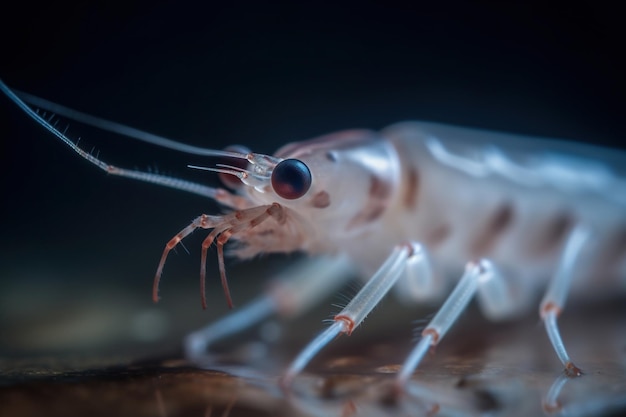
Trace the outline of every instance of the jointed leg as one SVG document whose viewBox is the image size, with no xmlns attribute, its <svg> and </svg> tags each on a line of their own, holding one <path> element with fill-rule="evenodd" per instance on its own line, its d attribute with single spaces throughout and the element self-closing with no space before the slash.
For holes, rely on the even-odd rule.
<svg viewBox="0 0 626 417">
<path fill-rule="evenodd" d="M 210 346 L 220 340 L 243 331 L 261 322 L 275 314 L 288 317 L 299 315 L 344 284 L 351 275 L 351 266 L 347 258 L 335 258 L 321 257 L 301 261 L 284 272 L 271 282 L 267 292 L 243 307 L 232 312 L 223 318 L 207 326 L 188 335 L 184 342 L 186 357 L 197 362 L 210 357 Z"/>
<path fill-rule="evenodd" d="M 166 245 L 159 263 L 153 284 L 153 302 L 158 302 L 159 298 L 158 291 L 159 293 L 159 288 L 160 280 L 166 260 L 170 251 L 175 247 L 186 237 L 198 228 L 208 228 L 213 227 L 215 223 L 214 219 L 207 215 L 203 214 L 192 221 L 193 222 L 182 230 L 169 241 Z"/>
<path fill-rule="evenodd" d="M 218 264 L 222 286 L 224 291 L 229 308 L 233 309 L 233 304 L 226 277 L 223 249 L 224 244 L 229 240 L 231 236 L 255 226 L 272 217 L 279 223 L 283 220 L 283 209 L 279 204 L 275 203 L 268 206 L 262 206 L 256 207 L 242 211 L 234 212 L 229 215 L 232 218 L 215 227 L 202 244 L 200 281 L 202 301 L 202 308 L 206 309 L 205 283 L 206 279 L 206 264 L 208 249 L 219 234 L 217 241 Z"/>
<path fill-rule="evenodd" d="M 516 310 L 507 285 L 497 273 L 489 261 L 482 260 L 478 263 L 471 262 L 467 265 L 465 273 L 440 310 L 422 333 L 422 338 L 410 354 L 397 377 L 396 384 L 398 390 L 402 390 L 430 347 L 436 345 L 465 308 L 474 294 L 478 291 L 485 306 L 492 316 L 506 316 L 510 310 Z M 541 304 L 540 313 L 545 323 L 548 334 L 558 357 L 565 366 L 566 374 L 570 376 L 577 376 L 582 373 L 572 362 L 567 353 L 561 338 L 556 321 L 558 315 L 563 307 L 575 271 L 574 267 L 583 247 L 589 236 L 589 230 L 578 227 L 573 230 L 568 239 L 557 271 Z"/>
<path fill-rule="evenodd" d="M 422 333 L 422 338 L 409 355 L 396 379 L 396 386 L 401 391 L 409 378 L 420 363 L 424 356 L 431 346 L 437 345 L 465 308 L 478 289 L 479 285 L 487 285 L 494 280 L 500 278 L 494 276 L 493 269 L 489 261 L 482 260 L 477 263 L 471 262 L 467 264 L 464 274 L 453 291 L 444 303 L 441 308 Z"/>
<path fill-rule="evenodd" d="M 200 215 L 188 226 L 182 230 L 167 243 L 158 266 L 153 285 L 153 302 L 159 302 L 158 291 L 163 268 L 170 251 L 175 247 L 186 237 L 198 228 L 207 229 L 213 229 L 202 245 L 200 282 L 202 307 L 206 309 L 205 285 L 207 250 L 218 235 L 225 233 L 225 237 L 218 242 L 218 257 L 222 282 L 229 306 L 232 307 L 232 301 L 228 290 L 223 259 L 223 246 L 232 235 L 253 227 L 271 217 L 280 223 L 284 218 L 282 208 L 278 203 L 265 206 L 260 206 L 234 212 L 221 216 Z"/>
<path fill-rule="evenodd" d="M 567 295 L 574 276 L 576 263 L 585 244 L 589 238 L 590 232 L 586 229 L 580 226 L 573 229 L 567 240 L 557 271 L 551 281 L 547 291 L 540 305 L 540 315 L 545 324 L 548 335 L 558 357 L 565 367 L 565 371 L 568 376 L 573 377 L 582 375 L 582 371 L 574 365 L 567 353 L 558 328 L 557 322 L 557 318 L 564 307 Z"/>
<path fill-rule="evenodd" d="M 309 343 L 290 365 L 284 375 L 282 382 L 284 386 L 288 386 L 292 380 L 310 361 L 320 350 L 336 337 L 343 333 L 350 335 L 354 330 L 380 301 L 401 276 L 406 267 L 407 259 L 416 256 L 422 257 L 422 247 L 416 244 L 405 244 L 396 247 L 386 261 L 377 272 L 339 314 L 334 317 L 334 323 Z"/>
</svg>

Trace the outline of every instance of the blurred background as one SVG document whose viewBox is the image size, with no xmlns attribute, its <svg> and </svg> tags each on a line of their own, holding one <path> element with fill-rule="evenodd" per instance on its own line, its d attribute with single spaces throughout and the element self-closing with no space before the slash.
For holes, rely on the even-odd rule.
<svg viewBox="0 0 626 417">
<path fill-rule="evenodd" d="M 624 148 L 626 84 L 621 13 L 598 2 L 564 7 L 493 2 L 361 3 L 355 6 L 321 2 L 308 3 L 215 2 L 202 5 L 175 1 L 129 1 L 124 5 L 98 1 L 83 3 L 44 2 L 13 5 L 13 11 L 5 10 L 0 35 L 0 76 L 9 86 L 91 114 L 191 144 L 220 149 L 230 144 L 243 144 L 258 152 L 271 153 L 283 144 L 347 128 L 381 128 L 401 120 L 426 120 Z M 190 253 L 180 250 L 169 259 L 163 276 L 160 305 L 151 304 L 152 278 L 165 243 L 200 213 L 218 213 L 220 207 L 199 197 L 104 174 L 80 158 L 18 110 L 6 97 L 0 97 L 0 227 L 0 353 L 8 359 L 60 352 L 118 354 L 142 357 L 177 350 L 184 333 L 227 312 L 217 277 L 216 261 L 210 257 L 208 291 L 212 296 L 208 311 L 201 311 L 197 286 L 201 232 L 185 241 Z M 187 169 L 186 164 L 204 164 L 202 158 L 176 153 L 70 122 L 68 134 L 109 162 L 123 167 L 152 170 L 218 186 L 216 176 Z M 292 258 L 274 256 L 248 263 L 228 262 L 234 300 L 239 305 L 262 290 L 264 281 Z M 332 299 L 313 318 L 317 331 Z"/>
</svg>

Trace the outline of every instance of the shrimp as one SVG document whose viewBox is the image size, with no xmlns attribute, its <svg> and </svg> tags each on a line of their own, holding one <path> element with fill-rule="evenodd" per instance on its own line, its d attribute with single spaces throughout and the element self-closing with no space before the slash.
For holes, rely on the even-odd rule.
<svg viewBox="0 0 626 417">
<path fill-rule="evenodd" d="M 574 377 L 583 374 L 567 353 L 557 322 L 571 289 L 585 292 L 623 288 L 626 272 L 626 182 L 625 177 L 626 155 L 616 151 L 550 140 L 539 140 L 501 133 L 422 122 L 402 122 L 379 131 L 348 130 L 284 146 L 272 156 L 235 148 L 222 151 L 193 147 L 64 108 L 26 94 L 18 95 L 0 81 L 0 89 L 34 120 L 91 163 L 111 174 L 154 183 L 211 198 L 231 210 L 223 215 L 201 214 L 166 243 L 154 280 L 153 299 L 158 302 L 158 288 L 168 253 L 196 229 L 211 230 L 202 244 L 201 269 L 201 304 L 206 307 L 204 288 L 208 250 L 215 242 L 222 285 L 229 307 L 233 305 L 226 277 L 224 247 L 229 241 L 235 243 L 231 253 L 242 260 L 266 253 L 306 252 L 312 258 L 290 268 L 274 281 L 268 292 L 227 317 L 187 336 L 184 351 L 191 360 L 201 360 L 215 341 L 253 326 L 271 315 L 298 315 L 341 285 L 356 271 L 366 284 L 332 320 L 332 324 L 305 347 L 283 373 L 282 384 L 287 388 L 319 351 L 341 334 L 350 335 L 392 287 L 404 301 L 419 302 L 445 299 L 442 306 L 422 332 L 421 337 L 397 374 L 395 386 L 400 393 L 431 347 L 438 345 L 474 296 L 488 319 L 503 320 L 525 313 L 537 305 L 537 294 L 544 292 L 538 310 L 551 343 L 568 376 Z M 212 187 L 162 175 L 118 168 L 86 152 L 31 108 L 26 102 L 66 117 L 179 151 L 221 158 L 215 166 L 193 168 L 217 172 L 230 189 Z"/>
</svg>

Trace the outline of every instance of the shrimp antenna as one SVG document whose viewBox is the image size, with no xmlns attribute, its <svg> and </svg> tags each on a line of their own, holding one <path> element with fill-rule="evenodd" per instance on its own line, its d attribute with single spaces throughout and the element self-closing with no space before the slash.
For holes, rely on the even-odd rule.
<svg viewBox="0 0 626 417">
<path fill-rule="evenodd" d="M 81 123 L 107 131 L 135 139 L 158 146 L 186 153 L 205 156 L 229 157 L 243 159 L 248 159 L 248 155 L 243 153 L 217 150 L 206 148 L 198 147 L 179 142 L 125 125 L 88 114 L 18 90 L 11 90 L 25 102 L 40 109 L 52 112 L 56 114 Z"/>
<path fill-rule="evenodd" d="M 188 168 L 207 171 L 221 173 L 238 177 L 241 180 L 247 178 L 250 173 L 246 170 L 241 168 L 223 164 L 216 164 L 217 168 L 191 165 L 187 165 Z"/>
</svg>

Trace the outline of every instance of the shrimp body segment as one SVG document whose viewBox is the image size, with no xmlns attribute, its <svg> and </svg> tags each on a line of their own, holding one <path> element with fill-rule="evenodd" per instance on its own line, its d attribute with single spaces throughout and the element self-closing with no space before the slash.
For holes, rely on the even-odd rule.
<svg viewBox="0 0 626 417">
<path fill-rule="evenodd" d="M 494 320 L 509 318 L 524 313 L 537 304 L 538 293 L 548 287 L 539 308 L 552 344 L 567 373 L 573 376 L 582 374 L 569 357 L 559 333 L 556 319 L 564 307 L 571 286 L 589 292 L 615 290 L 626 272 L 626 183 L 618 170 L 626 164 L 626 156 L 618 153 L 597 160 L 604 150 L 581 145 L 568 148 L 562 143 L 429 123 L 408 122 L 391 126 L 378 134 L 352 131 L 286 147 L 277 155 L 301 158 L 306 164 L 324 154 L 330 162 L 346 168 L 339 173 L 326 163 L 324 170 L 332 175 L 318 178 L 316 193 L 328 193 L 332 224 L 321 228 L 328 215 L 311 212 L 307 219 L 318 225 L 326 234 L 316 233 L 312 241 L 323 251 L 339 251 L 348 255 L 365 277 L 373 276 L 368 285 L 380 277 L 382 283 L 391 281 L 401 298 L 416 300 L 440 297 L 453 282 L 444 281 L 466 266 L 464 275 L 424 333 L 423 337 L 398 377 L 399 387 L 403 386 L 430 346 L 438 343 L 475 293 L 485 315 Z M 365 302 L 367 285 L 335 319 L 336 324 L 313 341 L 288 369 L 285 380 L 290 381 L 321 348 L 339 333 L 351 333 L 373 306 Z M 401 269 L 386 264 L 396 257 L 394 248 L 408 247 Z M 324 188 L 319 181 L 329 181 Z"/>
<path fill-rule="evenodd" d="M 272 156 L 239 150 L 219 151 L 196 148 L 133 130 L 132 137 L 180 151 L 225 158 L 232 162 L 205 168 L 231 177 L 228 182 L 234 192 L 161 175 L 122 169 L 108 164 L 83 151 L 0 81 L 0 89 L 32 118 L 84 158 L 109 173 L 155 183 L 209 197 L 232 210 L 222 215 L 202 214 L 167 242 L 154 281 L 153 298 L 158 301 L 158 285 L 169 251 L 196 229 L 210 230 L 202 246 L 201 286 L 204 294 L 205 263 L 209 248 L 216 243 L 221 277 L 228 303 L 232 306 L 225 273 L 224 246 L 231 241 L 230 253 L 244 260 L 265 253 L 306 252 L 314 257 L 275 279 L 267 293 L 231 315 L 189 335 L 184 343 L 187 355 L 196 361 L 207 357 L 214 341 L 252 326 L 271 315 L 298 315 L 342 284 L 356 270 L 366 284 L 334 319 L 330 327 L 311 341 L 284 372 L 283 385 L 288 386 L 320 349 L 342 333 L 351 334 L 392 287 L 403 301 L 445 300 L 397 375 L 396 386 L 401 391 L 431 346 L 438 344 L 475 295 L 486 317 L 495 320 L 513 317 L 537 307 L 555 352 L 570 377 L 582 374 L 568 355 L 556 322 L 571 291 L 613 291 L 623 285 L 626 274 L 626 155 L 588 146 L 422 122 L 398 123 L 379 132 L 352 129 L 285 146 Z M 98 127 L 119 131 L 120 125 L 98 119 Z M 83 123 L 94 124 L 93 117 L 73 116 Z M 541 304 L 537 297 L 545 290 Z"/>
</svg>

